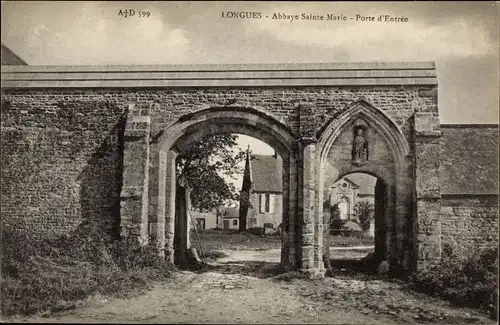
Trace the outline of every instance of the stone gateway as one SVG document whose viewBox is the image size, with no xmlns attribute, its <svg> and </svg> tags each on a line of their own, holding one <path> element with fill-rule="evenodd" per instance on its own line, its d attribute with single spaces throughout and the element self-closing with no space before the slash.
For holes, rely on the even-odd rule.
<svg viewBox="0 0 500 325">
<path fill-rule="evenodd" d="M 12 228 L 25 228 L 40 236 L 69 234 L 84 222 L 100 223 L 119 237 L 133 238 L 143 244 L 157 247 L 159 255 L 169 259 L 189 251 L 188 224 L 182 202 L 190 200 L 175 179 L 175 156 L 205 135 L 219 133 L 241 133 L 258 138 L 272 146 L 282 159 L 282 243 L 281 262 L 288 267 L 309 273 L 314 278 L 325 274 L 324 259 L 329 259 L 326 238 L 329 222 L 324 218 L 323 203 L 328 193 L 328 186 L 351 173 L 367 173 L 377 178 L 375 193 L 375 257 L 390 264 L 390 270 L 410 271 L 427 266 L 439 260 L 444 242 L 472 248 L 498 243 L 498 125 L 440 125 L 437 80 L 434 62 L 411 63 L 285 64 L 261 65 L 127 66 L 2 66 L 1 177 L 2 224 Z"/>
</svg>

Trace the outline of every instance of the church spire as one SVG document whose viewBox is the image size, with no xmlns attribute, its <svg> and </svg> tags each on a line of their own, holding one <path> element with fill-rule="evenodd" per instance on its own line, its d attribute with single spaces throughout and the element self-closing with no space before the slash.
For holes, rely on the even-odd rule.
<svg viewBox="0 0 500 325">
<path fill-rule="evenodd" d="M 251 161 L 250 152 L 250 145 L 248 145 L 246 152 L 246 156 L 244 172 L 243 177 L 242 187 L 242 191 L 246 191 L 250 190 L 251 186 L 251 172 L 250 165 Z"/>
<path fill-rule="evenodd" d="M 247 227 L 247 220 L 248 210 L 250 206 L 250 198 L 252 183 L 250 162 L 251 164 L 250 150 L 250 146 L 248 145 L 246 153 L 245 167 L 244 172 L 242 186 L 240 194 L 240 198 L 239 221 L 239 231 L 245 231 Z"/>
</svg>

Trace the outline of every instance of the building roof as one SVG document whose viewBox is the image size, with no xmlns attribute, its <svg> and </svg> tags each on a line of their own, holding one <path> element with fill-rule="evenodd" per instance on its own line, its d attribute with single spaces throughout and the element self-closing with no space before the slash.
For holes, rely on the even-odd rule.
<svg viewBox="0 0 500 325">
<path fill-rule="evenodd" d="M 335 183 L 341 182 L 339 181 L 343 180 L 347 182 L 351 185 L 351 188 L 355 189 L 359 189 L 359 186 L 357 184 L 347 177 L 345 177 L 343 178 L 337 182 Z"/>
<path fill-rule="evenodd" d="M 1 45 L 1 65 L 28 65 L 27 63 L 11 50 L 2 42 Z"/>
<path fill-rule="evenodd" d="M 236 207 L 220 207 L 219 210 L 223 218 L 223 219 L 234 218 L 239 218 L 239 209 Z"/>
<path fill-rule="evenodd" d="M 282 193 L 282 184 L 283 180 L 282 175 L 282 160 L 280 156 L 266 155 L 251 155 L 251 160 L 250 165 L 253 189 L 254 192 L 273 192 Z"/>
<path fill-rule="evenodd" d="M 376 184 L 377 178 L 367 174 L 359 173 L 353 173 L 343 178 L 348 180 L 352 183 L 355 184 L 358 188 L 358 194 L 363 195 L 374 195 L 374 189 Z"/>
<path fill-rule="evenodd" d="M 497 124 L 479 125 L 458 125 L 441 125 L 442 135 L 441 140 L 440 163 L 440 182 L 442 194 L 498 194 L 498 186 L 499 166 L 498 162 L 499 152 L 499 133 Z"/>
</svg>

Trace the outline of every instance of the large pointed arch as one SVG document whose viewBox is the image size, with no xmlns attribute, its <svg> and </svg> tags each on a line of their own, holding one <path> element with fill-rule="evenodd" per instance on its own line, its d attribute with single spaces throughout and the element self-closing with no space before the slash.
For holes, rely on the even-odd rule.
<svg viewBox="0 0 500 325">
<path fill-rule="evenodd" d="M 358 118 L 362 118 L 372 125 L 378 132 L 388 145 L 392 153 L 395 162 L 398 162 L 410 152 L 410 147 L 399 126 L 387 115 L 382 111 L 364 99 L 359 99 L 352 104 L 347 110 L 338 116 L 333 118 L 319 131 L 318 138 L 318 145 L 320 164 L 323 164 L 334 142 L 345 126 Z"/>
</svg>

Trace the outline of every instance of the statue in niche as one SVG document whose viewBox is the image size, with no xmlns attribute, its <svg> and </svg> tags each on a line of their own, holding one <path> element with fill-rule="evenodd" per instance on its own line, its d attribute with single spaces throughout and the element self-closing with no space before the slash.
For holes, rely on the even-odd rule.
<svg viewBox="0 0 500 325">
<path fill-rule="evenodd" d="M 355 134 L 353 142 L 352 153 L 352 163 L 356 166 L 361 166 L 368 161 L 368 145 L 367 141 L 365 137 L 366 130 L 362 127 L 356 127 L 354 130 Z"/>
</svg>

